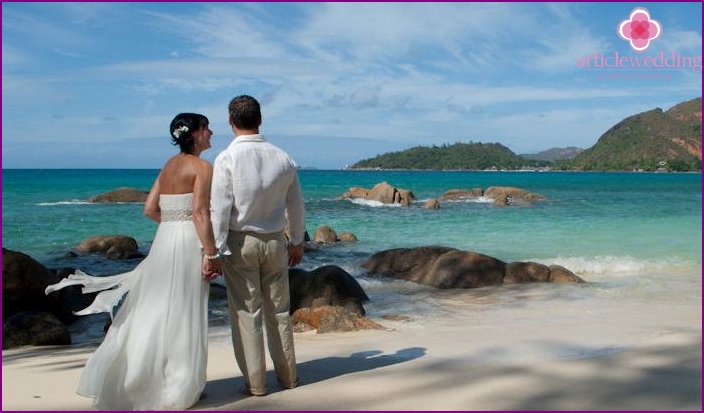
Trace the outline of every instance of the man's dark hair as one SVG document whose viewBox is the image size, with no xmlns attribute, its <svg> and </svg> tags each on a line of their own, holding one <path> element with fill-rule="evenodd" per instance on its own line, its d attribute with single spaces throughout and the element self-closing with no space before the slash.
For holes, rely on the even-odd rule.
<svg viewBox="0 0 704 413">
<path fill-rule="evenodd" d="M 228 106 L 229 114 L 233 124 L 240 129 L 254 129 L 259 127 L 261 123 L 261 112 L 259 102 L 253 97 L 246 95 L 241 95 L 232 99 Z"/>
</svg>

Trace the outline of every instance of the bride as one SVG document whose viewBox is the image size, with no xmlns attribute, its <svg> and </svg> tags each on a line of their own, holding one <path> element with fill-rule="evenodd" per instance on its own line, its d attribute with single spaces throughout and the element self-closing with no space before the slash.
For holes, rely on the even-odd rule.
<svg viewBox="0 0 704 413">
<path fill-rule="evenodd" d="M 212 166 L 198 155 L 210 147 L 211 132 L 208 119 L 201 114 L 181 113 L 174 118 L 170 126 L 172 142 L 180 147 L 180 153 L 168 160 L 155 181 L 145 203 L 144 214 L 159 224 L 148 256 L 132 271 L 108 277 L 94 277 L 79 271 L 58 283 L 46 288 L 47 294 L 67 286 L 81 284 L 85 293 L 101 291 L 89 307 L 76 313 L 81 315 L 112 311 L 124 294 L 128 293 L 116 314 L 103 342 L 89 359 L 82 373 L 77 391 L 82 396 L 91 397 L 98 408 L 106 410 L 180 410 L 190 407 L 198 401 L 206 383 L 207 341 L 207 304 L 210 280 L 220 273 L 221 261 L 215 245 L 209 209 Z"/>
</svg>

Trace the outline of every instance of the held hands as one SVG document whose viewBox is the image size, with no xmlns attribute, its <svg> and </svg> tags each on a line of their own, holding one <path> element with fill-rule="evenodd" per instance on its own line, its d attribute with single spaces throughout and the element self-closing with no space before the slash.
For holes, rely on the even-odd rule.
<svg viewBox="0 0 704 413">
<path fill-rule="evenodd" d="M 303 255 L 304 249 L 303 243 L 296 245 L 289 245 L 288 249 L 289 257 L 289 262 L 288 260 L 289 267 L 294 267 L 300 263 L 302 259 Z"/>
<path fill-rule="evenodd" d="M 204 281 L 210 281 L 214 279 L 221 274 L 222 264 L 222 257 L 219 253 L 211 257 L 205 254 L 204 253 L 202 260 L 202 273 Z"/>
</svg>

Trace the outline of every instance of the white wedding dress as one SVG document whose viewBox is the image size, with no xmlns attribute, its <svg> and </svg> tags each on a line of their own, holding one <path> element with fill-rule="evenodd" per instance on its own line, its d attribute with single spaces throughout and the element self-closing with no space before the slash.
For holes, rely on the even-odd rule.
<svg viewBox="0 0 704 413">
<path fill-rule="evenodd" d="M 102 343 L 88 361 L 84 369 L 76 393 L 92 398 L 98 408 L 106 410 L 184 410 L 198 401 L 206 382 L 207 342 L 207 305 L 209 284 L 202 279 L 200 244 L 192 219 L 193 194 L 160 195 L 161 222 L 158 227 L 148 256 L 133 271 L 109 277 L 93 277 L 79 271 L 57 284 L 47 287 L 46 293 L 71 285 L 82 284 L 84 293 L 102 291 L 88 308 L 76 313 L 80 315 L 112 311 L 123 295 L 127 293 Z"/>
</svg>

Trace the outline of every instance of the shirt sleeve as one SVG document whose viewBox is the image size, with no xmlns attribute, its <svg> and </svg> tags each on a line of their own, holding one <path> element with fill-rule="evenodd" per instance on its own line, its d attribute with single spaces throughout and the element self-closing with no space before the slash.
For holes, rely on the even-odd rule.
<svg viewBox="0 0 704 413">
<path fill-rule="evenodd" d="M 221 254 L 226 255 L 232 254 L 227 244 L 227 239 L 232 210 L 234 202 L 234 196 L 231 179 L 229 179 L 232 172 L 231 158 L 224 153 L 218 156 L 214 162 L 213 177 L 211 187 L 211 218 L 215 239 L 216 247 Z"/>
<path fill-rule="evenodd" d="M 304 241 L 305 229 L 305 212 L 304 205 L 300 183 L 298 176 L 297 171 L 294 171 L 293 179 L 286 196 L 286 207 L 288 214 L 290 238 L 290 244 L 297 245 Z"/>
</svg>

